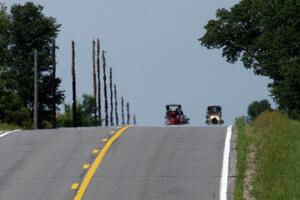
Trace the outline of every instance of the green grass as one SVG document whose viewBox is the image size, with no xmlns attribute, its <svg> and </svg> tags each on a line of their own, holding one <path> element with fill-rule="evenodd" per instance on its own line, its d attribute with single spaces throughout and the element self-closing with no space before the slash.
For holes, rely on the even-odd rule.
<svg viewBox="0 0 300 200">
<path fill-rule="evenodd" d="M 234 200 L 242 200 L 243 198 L 243 191 L 244 183 L 243 183 L 246 167 L 247 149 L 249 141 L 245 131 L 246 131 L 246 126 L 247 126 L 245 122 L 242 118 L 238 118 L 236 121 L 235 125 L 237 133 L 237 147 L 236 145 L 237 153 L 237 167 L 236 165 L 237 174 L 235 183 L 234 196 Z"/>
<path fill-rule="evenodd" d="M 300 122 L 291 120 L 280 113 L 276 112 L 264 113 L 257 118 L 254 122 L 248 125 L 238 121 L 235 123 L 238 130 L 237 153 L 238 153 L 237 168 L 238 175 L 234 195 L 235 200 L 243 199 L 243 176 L 247 165 L 246 160 L 247 147 L 251 144 L 255 146 L 256 152 L 255 162 L 256 168 L 255 178 L 253 176 L 253 184 L 254 188 L 253 193 L 254 197 L 258 200 L 300 200 Z"/>
<path fill-rule="evenodd" d="M 0 131 L 5 131 L 14 130 L 20 128 L 17 126 L 12 124 L 2 123 L 0 121 Z"/>
</svg>

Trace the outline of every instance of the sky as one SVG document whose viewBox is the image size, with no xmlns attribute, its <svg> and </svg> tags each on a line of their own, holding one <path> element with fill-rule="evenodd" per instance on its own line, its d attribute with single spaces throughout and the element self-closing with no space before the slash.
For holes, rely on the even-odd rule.
<svg viewBox="0 0 300 200">
<path fill-rule="evenodd" d="M 153 126 L 164 126 L 165 105 L 171 103 L 177 103 L 182 105 L 184 113 L 190 118 L 191 126 L 204 126 L 205 113 L 208 105 L 221 105 L 223 109 L 223 117 L 226 124 L 232 124 L 235 118 L 247 114 L 247 107 L 252 101 L 264 99 L 268 99 L 274 105 L 267 86 L 270 81 L 268 78 L 254 75 L 252 71 L 244 68 L 242 63 L 230 64 L 222 56 L 222 50 L 209 50 L 201 46 L 198 40 L 205 32 L 204 27 L 210 19 L 214 19 L 217 8 L 230 8 L 239 1 L 235 0 L 212 0 L 208 1 L 200 0 L 125 0 L 88 0 L 82 1 L 50 0 L 36 0 L 32 1 L 43 6 L 45 15 L 54 17 L 62 26 L 57 41 L 59 48 L 57 52 L 57 74 L 62 80 L 61 89 L 65 90 L 66 97 L 65 102 L 70 103 L 72 98 L 71 73 L 71 40 L 75 41 L 76 56 L 77 90 L 79 100 L 83 94 L 92 94 L 93 89 L 92 76 L 92 39 L 100 38 L 101 44 L 101 49 L 106 51 L 106 57 L 107 65 L 113 69 L 113 81 L 117 84 L 118 94 L 124 96 L 125 100 L 130 102 L 132 114 L 136 115 L 138 125 Z M 22 3 L 26 1 L 16 0 L 3 0 L 8 8 L 15 3 Z"/>
</svg>

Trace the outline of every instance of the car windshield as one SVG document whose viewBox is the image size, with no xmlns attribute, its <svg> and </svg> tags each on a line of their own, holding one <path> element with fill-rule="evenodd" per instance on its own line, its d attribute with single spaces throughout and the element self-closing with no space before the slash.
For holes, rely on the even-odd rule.
<svg viewBox="0 0 300 200">
<path fill-rule="evenodd" d="M 221 112 L 221 107 L 219 106 L 212 106 L 208 107 L 208 112 L 217 113 L 217 112 Z"/>
<path fill-rule="evenodd" d="M 169 110 L 167 111 L 175 111 L 179 110 L 179 107 L 174 105 L 173 106 L 169 106 Z"/>
</svg>

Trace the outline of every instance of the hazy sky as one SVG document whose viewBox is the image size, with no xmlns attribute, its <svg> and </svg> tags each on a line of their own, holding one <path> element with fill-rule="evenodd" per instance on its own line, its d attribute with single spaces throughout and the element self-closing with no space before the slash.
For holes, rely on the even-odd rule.
<svg viewBox="0 0 300 200">
<path fill-rule="evenodd" d="M 223 116 L 226 123 L 232 123 L 235 117 L 246 114 L 248 104 L 255 100 L 267 99 L 271 101 L 267 86 L 269 79 L 253 75 L 252 70 L 247 70 L 239 63 L 233 65 L 228 63 L 221 55 L 221 50 L 208 50 L 200 45 L 197 39 L 205 33 L 204 26 L 208 20 L 214 18 L 217 8 L 229 8 L 239 1 L 235 0 L 212 0 L 208 1 L 200 0 L 99 0 L 72 1 L 59 0 L 38 0 L 32 1 L 44 6 L 44 13 L 48 16 L 54 16 L 62 26 L 57 42 L 60 49 L 57 52 L 58 74 L 62 79 L 62 89 L 66 91 L 66 102 L 71 102 L 71 39 L 75 40 L 76 50 L 77 85 L 78 97 L 85 93 L 92 94 L 92 59 L 91 55 L 92 39 L 99 37 L 101 41 L 101 48 L 107 51 L 107 64 L 113 68 L 113 77 L 118 89 L 118 93 L 131 103 L 132 111 L 136 114 L 139 125 L 164 125 L 165 105 L 169 103 L 181 103 L 186 115 L 191 118 L 191 125 L 203 125 L 206 107 L 211 104 L 220 104 L 223 108 Z M 26 1 L 16 0 L 3 0 L 9 8 L 13 3 L 22 3 Z"/>
</svg>

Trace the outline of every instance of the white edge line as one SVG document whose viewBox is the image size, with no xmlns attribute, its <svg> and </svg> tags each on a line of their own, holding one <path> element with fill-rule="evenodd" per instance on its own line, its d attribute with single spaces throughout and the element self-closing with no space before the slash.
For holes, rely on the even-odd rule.
<svg viewBox="0 0 300 200">
<path fill-rule="evenodd" d="M 12 131 L 6 132 L 0 135 L 0 139 L 1 138 L 11 133 L 18 132 L 16 131 L 21 131 L 21 129 L 16 129 L 18 130 L 14 130 Z"/>
<path fill-rule="evenodd" d="M 222 170 L 220 188 L 220 200 L 227 200 L 228 179 L 229 162 L 230 148 L 230 144 L 232 132 L 232 125 L 230 125 L 229 127 L 228 125 L 226 136 L 224 149 L 223 156 Z"/>
</svg>

